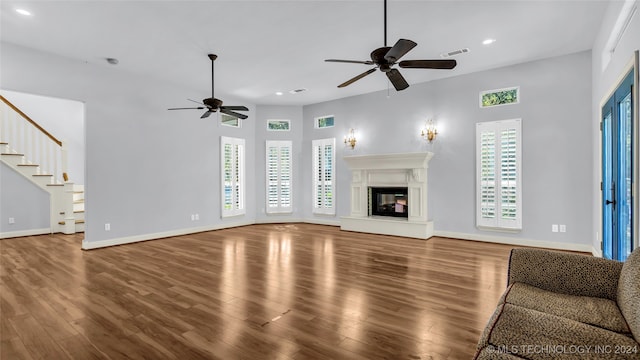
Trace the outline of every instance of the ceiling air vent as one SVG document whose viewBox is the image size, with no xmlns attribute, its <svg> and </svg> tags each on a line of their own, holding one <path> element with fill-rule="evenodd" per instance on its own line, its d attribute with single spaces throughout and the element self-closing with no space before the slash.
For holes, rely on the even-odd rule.
<svg viewBox="0 0 640 360">
<path fill-rule="evenodd" d="M 294 94 L 302 93 L 303 92 L 307 91 L 307 89 L 305 88 L 300 88 L 298 89 L 290 90 L 289 93 Z"/>
<path fill-rule="evenodd" d="M 446 58 L 454 56 L 461 54 L 470 52 L 470 49 L 468 48 L 464 48 L 460 49 L 452 51 L 445 53 L 440 54 L 441 58 Z"/>
</svg>

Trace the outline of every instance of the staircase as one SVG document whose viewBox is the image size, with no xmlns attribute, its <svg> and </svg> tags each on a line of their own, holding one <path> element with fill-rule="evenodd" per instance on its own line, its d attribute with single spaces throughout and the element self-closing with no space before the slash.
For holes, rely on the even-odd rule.
<svg viewBox="0 0 640 360">
<path fill-rule="evenodd" d="M 69 182 L 66 170 L 66 149 L 63 143 L 55 138 L 7 100 L 0 95 L 0 161 L 12 168 L 33 183 L 50 194 L 50 232 L 70 234 L 78 232 L 84 232 L 84 186 Z M 42 163 L 32 160 L 39 159 Z"/>
</svg>

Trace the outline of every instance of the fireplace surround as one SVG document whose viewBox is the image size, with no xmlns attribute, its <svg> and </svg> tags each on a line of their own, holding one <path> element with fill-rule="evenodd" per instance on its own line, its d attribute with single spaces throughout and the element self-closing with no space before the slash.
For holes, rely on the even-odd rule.
<svg viewBox="0 0 640 360">
<path fill-rule="evenodd" d="M 343 158 L 351 170 L 350 201 L 350 214 L 341 218 L 341 230 L 381 234 L 427 239 L 433 236 L 433 221 L 428 221 L 427 210 L 427 174 L 428 162 L 434 154 L 430 152 L 410 153 L 375 155 L 347 156 Z M 370 210 L 370 199 L 369 194 L 372 188 L 407 188 L 406 204 L 402 201 L 397 202 L 399 212 L 401 206 L 406 205 L 406 217 L 394 216 L 379 216 Z M 392 210 L 396 211 L 395 204 Z"/>
</svg>

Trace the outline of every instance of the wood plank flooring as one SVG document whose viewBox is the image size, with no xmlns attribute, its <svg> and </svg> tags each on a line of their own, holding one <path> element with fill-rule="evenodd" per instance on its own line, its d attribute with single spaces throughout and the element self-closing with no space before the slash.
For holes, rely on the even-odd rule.
<svg viewBox="0 0 640 360">
<path fill-rule="evenodd" d="M 0 241 L 0 359 L 360 359 L 468 359 L 473 356 L 478 338 L 505 287 L 508 256 L 512 246 L 432 237 L 429 241 L 340 231 L 337 227 L 305 224 L 269 224 L 242 227 L 88 251 L 80 250 L 81 235 L 34 236 Z"/>
</svg>

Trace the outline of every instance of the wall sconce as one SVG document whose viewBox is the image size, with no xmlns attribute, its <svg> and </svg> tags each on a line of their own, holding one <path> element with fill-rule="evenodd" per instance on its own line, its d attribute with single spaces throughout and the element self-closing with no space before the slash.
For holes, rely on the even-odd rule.
<svg viewBox="0 0 640 360">
<path fill-rule="evenodd" d="M 347 145 L 347 144 L 350 145 L 351 149 L 354 149 L 356 144 L 356 140 L 353 127 L 349 131 L 348 135 L 344 137 L 344 144 Z"/>
<path fill-rule="evenodd" d="M 421 131 L 421 137 L 430 142 L 434 141 L 438 133 L 432 119 L 429 120 L 428 120 L 424 127 Z"/>
</svg>

